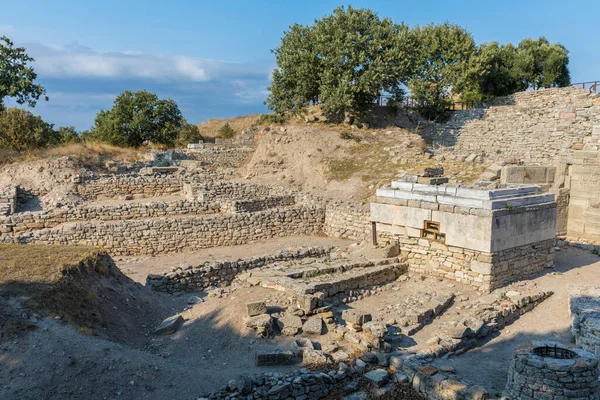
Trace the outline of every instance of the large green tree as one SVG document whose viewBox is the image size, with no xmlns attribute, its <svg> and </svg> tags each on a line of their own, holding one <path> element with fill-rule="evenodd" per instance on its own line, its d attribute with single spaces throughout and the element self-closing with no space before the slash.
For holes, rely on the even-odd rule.
<svg viewBox="0 0 600 400">
<path fill-rule="evenodd" d="M 125 91 L 116 97 L 112 110 L 101 110 L 96 117 L 94 126 L 91 135 L 95 140 L 101 140 L 113 145 L 125 147 L 138 147 L 147 141 L 157 144 L 174 145 L 179 134 L 184 127 L 185 121 L 176 103 L 170 99 L 159 99 L 157 95 L 144 90 L 135 92 Z"/>
<path fill-rule="evenodd" d="M 269 108 L 279 113 L 298 111 L 310 103 L 321 103 L 325 113 L 341 117 L 345 112 L 360 113 L 368 109 L 382 92 L 390 95 L 392 103 L 399 101 L 403 95 L 402 85 L 412 75 L 417 57 L 417 40 L 405 24 L 398 25 L 386 18 L 381 19 L 371 10 L 340 7 L 310 26 L 293 25 L 285 34 L 280 47 L 274 50 L 278 68 L 274 73 L 267 104 Z"/>
<path fill-rule="evenodd" d="M 551 44 L 546 38 L 541 37 L 537 40 L 528 38 L 521 41 L 516 50 L 515 74 L 521 79 L 523 86 L 533 89 L 568 86 L 570 83 L 570 75 L 568 67 L 569 61 L 568 52 L 565 47 L 560 44 L 556 43 Z"/>
<path fill-rule="evenodd" d="M 21 47 L 14 47 L 14 43 L 5 36 L 0 36 L 0 110 L 4 109 L 4 100 L 9 97 L 14 98 L 18 104 L 28 104 L 31 108 L 35 106 L 37 101 L 42 97 L 48 100 L 45 89 L 43 86 L 34 82 L 38 77 L 30 63 L 35 60 L 25 53 L 25 48 Z"/>
<path fill-rule="evenodd" d="M 463 28 L 453 24 L 445 23 L 441 25 L 431 24 L 427 26 L 413 28 L 418 38 L 420 47 L 417 71 L 408 84 L 412 96 L 416 103 L 417 110 L 425 117 L 436 120 L 444 117 L 446 108 L 453 98 L 457 98 L 466 92 L 473 90 L 474 83 L 468 77 L 469 67 L 471 60 L 475 55 L 477 47 L 471 34 Z"/>
<path fill-rule="evenodd" d="M 27 151 L 59 144 L 61 139 L 60 134 L 53 129 L 53 125 L 45 122 L 39 117 L 24 109 L 23 108 L 6 108 L 0 111 L 0 148 L 9 150 L 20 151 Z"/>
</svg>

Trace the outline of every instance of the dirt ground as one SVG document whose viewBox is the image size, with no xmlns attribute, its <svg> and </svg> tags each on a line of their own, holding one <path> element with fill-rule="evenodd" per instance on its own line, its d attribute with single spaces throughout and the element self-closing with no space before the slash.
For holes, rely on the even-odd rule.
<svg viewBox="0 0 600 400">
<path fill-rule="evenodd" d="M 133 280 L 145 284 L 147 275 L 170 272 L 172 268 L 182 265 L 198 265 L 205 261 L 216 260 L 233 260 L 252 257 L 274 252 L 280 249 L 310 246 L 337 246 L 344 247 L 354 243 L 350 240 L 323 237 L 301 236 L 289 236 L 256 243 L 243 245 L 218 247 L 185 252 L 144 257 L 139 256 L 133 257 L 119 257 L 115 258 L 116 265 Z"/>
</svg>

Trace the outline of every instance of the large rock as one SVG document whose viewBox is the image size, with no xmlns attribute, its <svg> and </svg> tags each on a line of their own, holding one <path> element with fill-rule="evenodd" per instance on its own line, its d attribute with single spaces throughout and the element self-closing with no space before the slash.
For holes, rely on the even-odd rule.
<svg viewBox="0 0 600 400">
<path fill-rule="evenodd" d="M 316 316 L 310 318 L 303 324 L 302 329 L 304 333 L 309 334 L 313 334 L 320 335 L 322 334 L 323 326 L 323 322 L 321 317 L 320 316 Z"/>
<path fill-rule="evenodd" d="M 371 383 L 373 385 L 377 387 L 381 387 L 387 383 L 389 379 L 389 374 L 386 370 L 382 369 L 377 369 L 368 372 L 364 375 L 365 379 Z"/>
<path fill-rule="evenodd" d="M 267 313 L 267 308 L 265 302 L 252 302 L 246 304 L 247 312 L 248 317 L 252 317 Z"/>
<path fill-rule="evenodd" d="M 277 320 L 278 327 L 280 328 L 282 334 L 288 336 L 293 336 L 299 333 L 299 331 L 302 327 L 302 321 L 300 317 L 293 315 L 287 315 Z"/>
<path fill-rule="evenodd" d="M 342 312 L 342 319 L 347 322 L 357 325 L 362 325 L 368 322 L 372 319 L 371 315 L 355 309 L 347 309 Z"/>
<path fill-rule="evenodd" d="M 184 319 L 182 316 L 178 315 L 177 316 L 173 316 L 166 319 L 157 327 L 152 332 L 158 335 L 167 335 L 172 334 L 175 332 L 183 325 Z"/>
<path fill-rule="evenodd" d="M 245 324 L 247 327 L 256 329 L 259 328 L 270 328 L 272 324 L 272 319 L 270 315 L 268 314 L 261 314 L 263 315 L 252 316 L 254 317 L 249 317 L 245 319 Z"/>
<path fill-rule="evenodd" d="M 370 321 L 370 322 L 365 323 L 362 327 L 364 331 L 373 335 L 379 338 L 383 338 L 388 332 L 388 331 L 387 327 L 383 324 Z"/>
<path fill-rule="evenodd" d="M 303 356 L 302 363 L 303 366 L 315 366 L 331 364 L 331 360 L 323 351 L 319 350 L 309 349 L 305 348 L 303 352 Z"/>
</svg>

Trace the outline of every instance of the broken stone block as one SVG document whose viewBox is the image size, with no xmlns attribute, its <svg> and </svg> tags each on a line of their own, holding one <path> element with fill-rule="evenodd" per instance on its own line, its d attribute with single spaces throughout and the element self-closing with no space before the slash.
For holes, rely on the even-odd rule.
<svg viewBox="0 0 600 400">
<path fill-rule="evenodd" d="M 300 317 L 292 315 L 287 315 L 277 320 L 277 323 L 281 331 L 282 335 L 289 336 L 293 336 L 299 333 L 299 332 L 302 327 L 302 321 Z"/>
<path fill-rule="evenodd" d="M 323 351 L 319 350 L 309 349 L 305 349 L 303 353 L 302 360 L 302 366 L 315 366 L 331 364 L 332 362 L 331 360 Z"/>
<path fill-rule="evenodd" d="M 387 383 L 389 379 L 389 374 L 386 370 L 382 369 L 377 369 L 368 372 L 364 375 L 365 379 L 369 382 L 376 387 L 381 387 Z"/>
<path fill-rule="evenodd" d="M 388 332 L 388 331 L 387 327 L 383 324 L 370 321 L 370 322 L 365 323 L 362 327 L 364 331 L 373 335 L 377 337 L 378 338 L 383 338 Z"/>
<path fill-rule="evenodd" d="M 267 308 L 265 302 L 253 302 L 251 303 L 247 303 L 246 305 L 247 311 L 247 315 L 250 317 L 258 316 L 258 315 L 267 313 Z"/>
<path fill-rule="evenodd" d="M 291 351 L 287 350 L 276 350 L 268 352 L 256 352 L 256 366 L 266 366 L 289 365 L 295 363 L 295 359 L 294 355 Z"/>
<path fill-rule="evenodd" d="M 313 350 L 314 349 L 314 345 L 310 339 L 302 337 L 300 337 L 295 340 L 294 345 L 294 353 L 295 353 L 297 357 L 302 357 L 303 355 L 304 350 L 309 349 L 309 350 Z"/>
<path fill-rule="evenodd" d="M 246 327 L 253 328 L 267 328 L 271 327 L 272 321 L 272 319 L 270 315 L 266 314 L 261 314 L 263 315 L 252 316 L 254 317 L 249 317 L 245 319 L 245 323 Z"/>
<path fill-rule="evenodd" d="M 183 324 L 184 320 L 183 316 L 177 315 L 178 316 L 173 316 L 163 320 L 161 324 L 153 330 L 153 333 L 160 335 L 167 335 L 175 333 Z"/>
<path fill-rule="evenodd" d="M 311 334 L 321 335 L 322 334 L 323 326 L 323 321 L 321 317 L 320 316 L 316 316 L 310 318 L 303 324 L 302 329 L 304 333 Z"/>
<path fill-rule="evenodd" d="M 372 318 L 370 314 L 354 309 L 347 309 L 342 312 L 342 319 L 348 323 L 349 322 L 356 325 L 362 325 L 367 322 L 371 321 Z"/>
</svg>

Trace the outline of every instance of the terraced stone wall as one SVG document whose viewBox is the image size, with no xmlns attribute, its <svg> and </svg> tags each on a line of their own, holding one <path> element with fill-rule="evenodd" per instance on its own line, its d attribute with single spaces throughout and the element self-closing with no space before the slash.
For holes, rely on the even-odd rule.
<svg viewBox="0 0 600 400">
<path fill-rule="evenodd" d="M 272 209 L 260 212 L 210 216 L 194 216 L 100 222 L 92 221 L 67 223 L 54 228 L 38 230 L 19 236 L 17 241 L 24 243 L 62 244 L 78 244 L 104 247 L 112 255 L 128 255 L 170 253 L 184 250 L 223 246 L 239 245 L 279 237 L 298 235 L 313 235 L 322 231 L 325 212 L 322 207 L 298 205 L 293 207 Z M 13 241 L 12 237 L 4 237 L 3 241 Z"/>
<path fill-rule="evenodd" d="M 325 210 L 324 233 L 330 236 L 335 237 L 346 238 L 358 241 L 371 240 L 371 223 L 369 217 L 370 214 L 368 206 L 361 203 L 347 203 L 331 202 L 326 205 Z"/>
<path fill-rule="evenodd" d="M 421 132 L 426 141 L 443 146 L 453 146 L 456 152 L 463 154 L 485 154 L 490 159 L 499 159 L 513 156 L 531 165 L 546 165 L 559 163 L 561 158 L 569 155 L 583 145 L 585 137 L 591 134 L 593 125 L 600 123 L 600 99 L 597 93 L 590 94 L 588 90 L 572 88 L 554 88 L 527 92 L 522 92 L 484 102 L 480 107 L 470 110 L 452 112 L 449 121 L 443 124 L 427 124 L 421 127 Z"/>
</svg>

